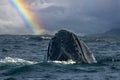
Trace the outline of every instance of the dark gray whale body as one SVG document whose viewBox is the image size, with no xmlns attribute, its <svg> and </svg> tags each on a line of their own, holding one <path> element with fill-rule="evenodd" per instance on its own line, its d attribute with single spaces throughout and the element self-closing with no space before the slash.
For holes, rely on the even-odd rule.
<svg viewBox="0 0 120 80">
<path fill-rule="evenodd" d="M 55 35 L 50 41 L 48 48 L 47 57 L 47 61 L 56 61 L 54 60 L 61 61 L 66 61 L 71 59 L 72 60 L 76 62 L 89 63 L 95 63 L 97 62 L 94 56 L 86 45 L 83 41 L 79 39 L 80 38 L 73 33 L 65 30 L 60 30 L 59 32 L 55 34 Z"/>
</svg>

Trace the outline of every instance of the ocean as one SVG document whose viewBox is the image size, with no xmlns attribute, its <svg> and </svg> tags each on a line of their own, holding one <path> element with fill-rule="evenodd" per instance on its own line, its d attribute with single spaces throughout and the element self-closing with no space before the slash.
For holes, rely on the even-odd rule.
<svg viewBox="0 0 120 80">
<path fill-rule="evenodd" d="M 0 38 L 0 80 L 120 80 L 120 37 L 101 37 L 97 36 L 87 37 L 81 37 L 82 40 L 87 44 L 94 54 L 98 62 L 98 63 L 93 64 L 77 63 L 74 62 L 70 60 L 71 61 L 61 61 L 45 62 L 44 59 L 45 54 L 46 56 L 48 44 L 49 43 L 49 39 L 43 38 L 42 40 L 40 36 L 30 35 L 1 35 Z"/>
</svg>

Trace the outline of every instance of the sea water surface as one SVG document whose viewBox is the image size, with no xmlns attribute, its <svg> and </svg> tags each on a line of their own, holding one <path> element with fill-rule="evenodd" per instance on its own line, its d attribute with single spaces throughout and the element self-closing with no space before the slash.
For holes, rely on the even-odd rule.
<svg viewBox="0 0 120 80">
<path fill-rule="evenodd" d="M 48 62 L 44 62 L 44 56 L 47 52 L 48 42 L 49 44 L 49 39 L 41 39 L 40 36 L 30 36 L 24 35 L 26 36 L 13 35 L 15 36 L 7 35 L 1 35 L 0 38 L 0 80 L 120 80 L 120 37 L 82 37 L 82 40 L 87 44 L 94 54 L 98 62 L 99 63 L 93 64 L 85 64 L 81 63 L 77 64 L 70 60 L 71 61 L 67 61 L 59 62 L 61 61 Z"/>
</svg>

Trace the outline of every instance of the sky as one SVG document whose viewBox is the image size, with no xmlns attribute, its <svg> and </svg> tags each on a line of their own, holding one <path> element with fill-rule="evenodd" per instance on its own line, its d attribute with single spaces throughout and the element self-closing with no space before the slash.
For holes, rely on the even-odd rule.
<svg viewBox="0 0 120 80">
<path fill-rule="evenodd" d="M 62 29 L 67 29 L 81 35 L 87 34 L 91 34 L 102 33 L 112 28 L 120 28 L 120 0 L 25 0 L 26 6 L 32 11 L 30 12 L 34 12 L 38 18 L 42 23 L 43 26 L 46 31 L 45 33 L 49 33 L 53 34 L 59 30 Z M 14 8 L 10 3 L 9 0 L 0 0 L 0 34 L 32 34 L 26 26 L 24 22 L 17 12 Z"/>
</svg>

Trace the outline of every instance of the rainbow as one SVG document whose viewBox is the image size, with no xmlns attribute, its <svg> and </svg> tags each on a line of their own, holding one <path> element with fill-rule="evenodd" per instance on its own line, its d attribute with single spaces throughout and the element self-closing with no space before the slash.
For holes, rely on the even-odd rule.
<svg viewBox="0 0 120 80">
<path fill-rule="evenodd" d="M 39 22 L 41 21 L 37 19 L 37 17 L 34 12 L 30 11 L 29 7 L 28 9 L 26 2 L 25 4 L 25 0 L 9 0 L 12 5 L 16 10 L 19 15 L 23 20 L 24 21 L 26 26 L 33 34 L 38 35 L 42 34 L 45 30 L 44 31 L 43 25 Z"/>
</svg>

